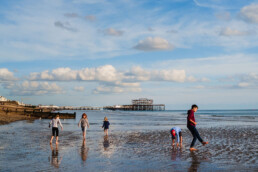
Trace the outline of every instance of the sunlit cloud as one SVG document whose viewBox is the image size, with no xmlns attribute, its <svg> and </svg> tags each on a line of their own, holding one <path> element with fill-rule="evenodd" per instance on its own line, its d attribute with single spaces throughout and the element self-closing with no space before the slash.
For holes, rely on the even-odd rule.
<svg viewBox="0 0 258 172">
<path fill-rule="evenodd" d="M 158 51 L 171 50 L 175 47 L 173 45 L 166 40 L 162 38 L 158 37 L 147 37 L 146 39 L 142 40 L 140 40 L 136 46 L 134 48 L 139 50 L 146 51 Z"/>
<path fill-rule="evenodd" d="M 243 19 L 248 22 L 257 23 L 258 23 L 258 4 L 252 4 L 247 6 L 246 6 L 241 9 L 240 14 Z"/>
</svg>

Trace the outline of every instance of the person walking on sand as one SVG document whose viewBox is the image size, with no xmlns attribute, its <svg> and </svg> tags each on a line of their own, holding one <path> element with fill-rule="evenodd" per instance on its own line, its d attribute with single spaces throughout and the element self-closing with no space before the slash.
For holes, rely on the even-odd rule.
<svg viewBox="0 0 258 172">
<path fill-rule="evenodd" d="M 81 124 L 82 133 L 83 135 L 83 140 L 86 140 L 86 136 L 87 128 L 89 128 L 90 127 L 86 113 L 84 113 L 83 112 L 82 117 L 79 122 L 78 125 L 79 128 Z"/>
<path fill-rule="evenodd" d="M 182 135 L 181 128 L 177 127 L 173 127 L 170 131 L 170 133 L 172 137 L 172 146 L 176 145 L 175 144 L 175 136 L 177 136 L 177 146 L 179 146 L 179 141 L 181 146 L 182 146 Z"/>
<path fill-rule="evenodd" d="M 103 127 L 104 129 L 104 133 L 107 137 L 108 135 L 108 131 L 110 123 L 109 122 L 107 117 L 104 118 L 102 129 Z"/>
<path fill-rule="evenodd" d="M 194 113 L 197 112 L 198 108 L 198 106 L 194 104 L 194 106 L 193 104 L 191 110 L 188 110 L 187 123 L 187 127 L 190 131 L 193 137 L 192 143 L 191 143 L 190 147 L 190 151 L 194 151 L 198 150 L 194 148 L 194 146 L 197 138 L 203 145 L 203 146 L 207 144 L 208 144 L 208 142 L 204 142 L 202 138 L 201 138 L 197 129 L 196 128 L 197 123 L 195 121 Z"/>
<path fill-rule="evenodd" d="M 50 142 L 51 145 L 52 143 L 52 139 L 53 141 L 54 136 L 56 136 L 56 144 L 58 144 L 58 138 L 59 134 L 58 123 L 61 127 L 61 130 L 63 130 L 63 127 L 59 118 L 59 115 L 56 115 L 55 118 L 53 118 L 49 124 L 49 129 L 52 124 L 52 136 Z"/>
</svg>

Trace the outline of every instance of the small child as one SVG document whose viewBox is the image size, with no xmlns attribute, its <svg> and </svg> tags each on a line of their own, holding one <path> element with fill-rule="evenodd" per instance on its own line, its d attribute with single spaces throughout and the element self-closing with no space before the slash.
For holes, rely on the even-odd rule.
<svg viewBox="0 0 258 172">
<path fill-rule="evenodd" d="M 86 138 L 87 127 L 88 128 L 89 128 L 89 124 L 88 119 L 86 113 L 84 113 L 83 112 L 82 117 L 79 122 L 78 125 L 79 128 L 81 124 L 81 128 L 83 133 L 82 132 L 83 136 L 83 140 L 87 139 Z"/>
<path fill-rule="evenodd" d="M 107 117 L 104 118 L 102 129 L 103 128 L 104 128 L 104 132 L 107 137 L 108 135 L 108 131 L 110 123 L 109 122 Z"/>
<path fill-rule="evenodd" d="M 61 130 L 63 130 L 63 127 L 59 118 L 59 115 L 56 115 L 55 118 L 53 118 L 49 124 L 49 129 L 52 124 L 52 136 L 50 142 L 51 145 L 52 143 L 52 141 L 55 135 L 56 135 L 56 144 L 58 144 L 58 138 L 59 134 L 58 123 L 61 127 Z"/>
<path fill-rule="evenodd" d="M 181 128 L 177 127 L 173 127 L 170 131 L 172 138 L 172 146 L 174 146 L 175 142 L 175 137 L 177 134 L 177 146 L 179 146 L 179 141 L 181 146 L 182 144 L 182 135 Z"/>
</svg>

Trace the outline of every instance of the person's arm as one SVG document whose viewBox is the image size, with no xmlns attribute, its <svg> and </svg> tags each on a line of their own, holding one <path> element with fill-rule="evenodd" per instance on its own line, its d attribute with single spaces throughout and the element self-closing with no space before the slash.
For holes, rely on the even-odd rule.
<svg viewBox="0 0 258 172">
<path fill-rule="evenodd" d="M 188 120 L 195 125 L 197 124 L 197 123 L 190 119 Z"/>
<path fill-rule="evenodd" d="M 58 121 L 61 127 L 61 130 L 63 130 L 63 127 L 61 122 L 59 118 L 58 120 L 60 121 Z"/>
<path fill-rule="evenodd" d="M 177 133 L 177 146 L 179 143 L 179 132 L 177 131 L 176 135 Z"/>
<path fill-rule="evenodd" d="M 49 129 L 52 124 L 52 119 L 49 123 Z"/>
<path fill-rule="evenodd" d="M 87 118 L 86 121 L 88 128 L 90 128 L 90 126 Z"/>
<path fill-rule="evenodd" d="M 78 121 L 78 127 L 80 127 L 81 121 L 83 119 L 80 119 L 79 123 Z"/>
</svg>

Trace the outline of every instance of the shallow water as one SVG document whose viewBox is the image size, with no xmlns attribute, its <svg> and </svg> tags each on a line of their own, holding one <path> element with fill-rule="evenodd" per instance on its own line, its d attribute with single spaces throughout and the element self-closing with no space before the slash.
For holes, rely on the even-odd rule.
<svg viewBox="0 0 258 172">
<path fill-rule="evenodd" d="M 185 111 L 141 112 L 86 111 L 90 124 L 90 128 L 87 132 L 87 142 L 82 142 L 81 130 L 77 125 L 83 111 L 77 111 L 77 119 L 61 120 L 65 130 L 60 131 L 60 138 L 58 147 L 53 141 L 52 147 L 48 144 L 51 136 L 51 131 L 48 127 L 49 120 L 21 121 L 6 125 L 0 126 L 0 171 L 77 171 L 85 169 L 89 171 L 200 171 L 257 171 L 258 167 L 257 163 L 258 151 L 257 141 L 258 139 L 258 111 L 251 110 L 247 111 L 199 111 L 196 115 L 197 127 L 203 139 L 210 142 L 207 146 L 203 147 L 197 140 L 196 144 L 197 152 L 192 153 L 188 150 L 192 137 L 186 127 L 186 116 Z M 169 131 L 173 126 L 178 126 L 182 128 L 183 138 L 183 143 L 182 147 L 172 147 Z M 104 136 L 103 131 L 101 127 L 104 116 L 108 117 L 111 124 L 108 138 Z"/>
</svg>

